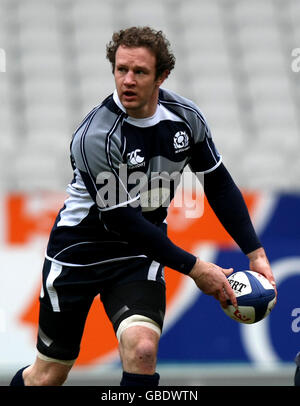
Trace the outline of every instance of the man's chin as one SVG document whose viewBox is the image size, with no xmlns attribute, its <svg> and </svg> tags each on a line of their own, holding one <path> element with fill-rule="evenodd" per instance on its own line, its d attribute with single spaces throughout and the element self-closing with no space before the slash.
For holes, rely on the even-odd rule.
<svg viewBox="0 0 300 406">
<path fill-rule="evenodd" d="M 134 101 L 122 100 L 122 104 L 127 110 L 127 108 L 130 109 L 137 109 L 138 107 L 138 106 L 137 102 Z"/>
<path fill-rule="evenodd" d="M 134 114 L 134 112 L 138 112 L 140 108 L 141 107 L 137 104 L 139 103 L 134 102 L 130 102 L 126 101 L 127 102 L 122 102 L 123 107 L 124 107 L 129 115 L 130 115 L 130 112 Z"/>
</svg>

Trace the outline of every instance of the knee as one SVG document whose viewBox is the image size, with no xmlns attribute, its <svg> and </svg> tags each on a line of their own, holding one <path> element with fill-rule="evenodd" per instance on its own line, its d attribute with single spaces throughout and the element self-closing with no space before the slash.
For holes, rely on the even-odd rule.
<svg viewBox="0 0 300 406">
<path fill-rule="evenodd" d="M 141 338 L 141 339 L 137 341 L 133 348 L 132 355 L 135 362 L 139 364 L 152 365 L 156 362 L 156 356 L 157 348 L 156 343 L 152 340 L 148 338 Z"/>
<path fill-rule="evenodd" d="M 120 344 L 120 353 L 124 369 L 128 371 L 139 373 L 152 373 L 155 371 L 159 336 L 155 332 L 145 328 L 135 328 L 133 327 L 123 332 Z"/>
</svg>

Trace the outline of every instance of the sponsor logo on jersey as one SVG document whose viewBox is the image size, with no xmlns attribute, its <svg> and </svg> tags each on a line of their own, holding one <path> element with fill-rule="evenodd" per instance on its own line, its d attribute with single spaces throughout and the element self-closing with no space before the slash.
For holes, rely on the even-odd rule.
<svg viewBox="0 0 300 406">
<path fill-rule="evenodd" d="M 174 135 L 173 144 L 175 149 L 175 153 L 182 152 L 190 148 L 189 143 L 189 138 L 187 133 L 185 132 L 187 131 L 179 131 Z"/>
<path fill-rule="evenodd" d="M 145 166 L 145 158 L 139 155 L 140 152 L 141 154 L 141 150 L 139 149 L 135 149 L 137 150 L 132 151 L 127 154 L 127 163 L 128 167 L 133 168 L 142 167 L 140 166 Z"/>
</svg>

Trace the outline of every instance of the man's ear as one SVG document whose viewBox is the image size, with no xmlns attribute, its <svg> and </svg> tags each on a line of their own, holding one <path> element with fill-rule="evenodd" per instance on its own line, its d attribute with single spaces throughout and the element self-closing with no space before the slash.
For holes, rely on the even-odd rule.
<svg viewBox="0 0 300 406">
<path fill-rule="evenodd" d="M 167 78 L 168 77 L 170 72 L 167 70 L 166 70 L 157 78 L 156 82 L 158 87 L 160 87 Z"/>
</svg>

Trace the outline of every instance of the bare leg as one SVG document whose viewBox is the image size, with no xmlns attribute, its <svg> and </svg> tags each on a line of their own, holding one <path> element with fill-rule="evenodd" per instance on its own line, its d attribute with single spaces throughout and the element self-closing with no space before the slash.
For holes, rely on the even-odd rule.
<svg viewBox="0 0 300 406">
<path fill-rule="evenodd" d="M 41 359 L 37 357 L 34 363 L 27 368 L 23 372 L 23 377 L 25 386 L 60 386 L 64 383 L 67 378 L 68 374 L 72 367 L 72 365 L 66 365 L 61 363 L 55 362 L 46 361 Z"/>
<path fill-rule="evenodd" d="M 140 326 L 132 326 L 123 331 L 121 338 L 119 347 L 120 355 L 124 371 L 137 374 L 147 374 L 151 375 L 155 373 L 156 367 L 158 344 L 160 336 L 154 331 L 146 327 Z"/>
</svg>

